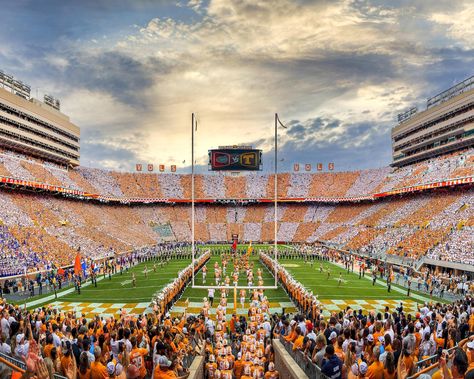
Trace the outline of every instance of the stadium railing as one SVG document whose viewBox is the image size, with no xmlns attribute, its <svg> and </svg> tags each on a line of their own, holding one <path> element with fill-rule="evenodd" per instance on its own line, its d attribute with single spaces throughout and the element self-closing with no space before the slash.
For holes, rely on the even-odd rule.
<svg viewBox="0 0 474 379">
<path fill-rule="evenodd" d="M 19 372 L 23 374 L 26 370 L 26 364 L 22 361 L 13 357 L 10 356 L 3 353 L 0 353 L 0 364 L 4 364 L 13 370 Z M 54 374 L 53 378 L 58 379 L 67 379 L 67 377 L 58 374 Z"/>
<path fill-rule="evenodd" d="M 196 354 L 191 354 L 187 353 L 183 358 L 182 361 L 183 368 L 184 367 L 188 369 L 190 368 L 196 356 Z M 195 340 L 191 340 L 192 351 L 195 352 L 197 344 L 196 344 Z"/>
<path fill-rule="evenodd" d="M 280 336 L 280 341 L 288 353 L 309 378 L 316 379 L 330 379 L 321 372 L 321 368 L 314 363 L 299 350 L 293 350 L 292 344 L 284 339 L 283 336 Z"/>
<path fill-rule="evenodd" d="M 412 375 L 405 379 L 414 379 L 418 378 L 421 374 L 427 374 L 432 375 L 436 369 L 440 366 L 438 365 L 439 355 L 435 354 L 419 361 L 415 363 L 416 372 Z M 454 346 L 447 350 L 450 355 L 458 346 Z M 448 367 L 450 364 L 448 361 Z"/>
</svg>

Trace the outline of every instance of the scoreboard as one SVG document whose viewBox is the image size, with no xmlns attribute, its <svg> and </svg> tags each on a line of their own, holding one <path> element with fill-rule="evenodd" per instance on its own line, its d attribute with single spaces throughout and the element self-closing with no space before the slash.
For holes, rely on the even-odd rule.
<svg viewBox="0 0 474 379">
<path fill-rule="evenodd" d="M 211 171 L 257 171 L 262 169 L 262 151 L 260 150 L 249 147 L 235 146 L 237 147 L 221 147 L 217 149 L 213 149 L 209 150 L 209 166 Z"/>
</svg>

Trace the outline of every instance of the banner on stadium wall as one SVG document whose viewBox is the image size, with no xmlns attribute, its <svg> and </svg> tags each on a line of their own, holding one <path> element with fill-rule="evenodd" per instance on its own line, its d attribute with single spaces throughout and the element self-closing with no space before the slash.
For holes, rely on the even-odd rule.
<svg viewBox="0 0 474 379">
<path fill-rule="evenodd" d="M 164 164 L 160 164 L 159 166 L 159 170 L 160 172 L 164 172 L 165 170 L 165 165 Z"/>
<path fill-rule="evenodd" d="M 294 171 L 297 172 L 299 171 L 300 167 L 299 168 L 299 163 L 294 163 Z"/>
<path fill-rule="evenodd" d="M 305 164 L 305 171 L 311 171 L 311 164 Z"/>
<path fill-rule="evenodd" d="M 153 164 L 148 164 L 147 167 L 148 171 L 151 172 L 155 169 L 154 168 Z"/>
<path fill-rule="evenodd" d="M 176 172 L 176 165 L 171 165 L 171 172 Z"/>
<path fill-rule="evenodd" d="M 323 169 L 323 164 L 322 163 L 318 163 L 317 166 L 317 171 L 322 171 Z"/>
<path fill-rule="evenodd" d="M 329 171 L 333 171 L 334 169 L 334 163 L 332 162 L 331 161 L 328 165 L 328 169 Z"/>
<path fill-rule="evenodd" d="M 459 179 L 443 181 L 431 183 L 415 186 L 400 188 L 385 192 L 381 193 L 374 194 L 374 197 L 382 197 L 399 194 L 418 191 L 429 189 L 444 187 L 472 183 L 474 182 L 474 177 L 463 178 Z"/>
<path fill-rule="evenodd" d="M 136 170 L 137 172 L 141 172 L 142 170 L 142 164 L 138 164 L 137 162 L 136 166 Z"/>
</svg>

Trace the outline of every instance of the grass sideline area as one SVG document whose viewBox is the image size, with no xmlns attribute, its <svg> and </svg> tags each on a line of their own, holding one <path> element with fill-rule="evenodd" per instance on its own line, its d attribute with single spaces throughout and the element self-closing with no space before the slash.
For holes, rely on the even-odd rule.
<svg viewBox="0 0 474 379">
<path fill-rule="evenodd" d="M 56 299 L 52 299 L 51 293 L 20 301 L 15 304 L 23 305 L 35 301 L 29 308 L 34 308 L 49 304 L 61 306 L 68 304 L 80 305 L 92 311 L 96 308 L 100 310 L 103 304 L 128 306 L 131 310 L 134 305 L 142 308 L 148 306 L 154 294 L 174 279 L 179 271 L 189 265 L 190 260 L 170 260 L 162 269 L 157 262 L 155 272 L 153 272 L 153 261 L 139 264 L 123 274 L 118 273 L 109 278 L 100 276 L 96 287 L 90 284 L 82 287 L 80 295 L 75 292 L 73 285 L 63 289 L 57 293 L 64 292 Z M 421 303 L 430 300 L 426 294 L 412 290 L 412 296 L 407 297 L 405 288 L 392 284 L 392 292 L 388 293 L 384 282 L 377 278 L 377 284 L 373 287 L 370 273 L 366 271 L 366 278 L 359 279 L 358 272 L 350 273 L 334 263 L 322 262 L 324 272 L 320 273 L 320 261 L 314 261 L 313 267 L 302 260 L 292 259 L 279 259 L 280 264 L 308 289 L 317 294 L 324 305 L 329 305 L 329 310 L 336 310 L 335 306 L 360 305 L 367 301 L 368 306 L 375 302 L 379 307 L 386 303 L 390 306 L 400 301 L 412 303 L 411 307 L 416 307 L 416 303 Z M 262 269 L 264 285 L 269 286 L 274 285 L 274 279 L 270 272 L 259 262 L 258 253 L 260 249 L 265 251 L 274 245 L 260 244 L 254 244 L 251 259 L 254 264 L 254 276 L 258 268 Z M 178 308 L 187 299 L 197 307 L 207 295 L 207 289 L 199 289 L 188 286 L 177 304 Z M 195 285 L 215 285 L 214 268 L 214 262 L 221 263 L 220 256 L 214 252 L 207 264 L 208 271 L 206 284 L 202 282 L 202 271 L 198 272 L 195 279 Z M 290 300 L 284 290 L 280 287 L 276 289 L 269 289 L 264 292 L 271 303 L 276 304 L 280 303 L 289 304 Z M 221 245 L 206 245 L 212 250 L 230 248 L 229 244 Z M 239 285 L 243 286 L 247 285 L 245 272 L 240 272 Z M 233 263 L 229 261 L 227 275 L 231 277 L 233 270 Z M 240 251 L 247 251 L 248 244 L 237 245 Z M 136 289 L 132 285 L 132 272 L 136 277 Z M 144 273 L 145 265 L 148 267 L 148 279 Z M 339 286 L 338 281 L 341 272 L 343 281 Z M 280 249 L 291 248 L 291 246 L 279 245 Z M 327 268 L 332 272 L 328 280 L 327 276 Z M 228 301 L 233 302 L 232 289 Z M 220 291 L 216 291 L 215 299 L 219 299 Z M 431 300 L 446 302 L 446 300 L 434 298 Z M 248 299 L 251 290 L 246 290 Z"/>
<path fill-rule="evenodd" d="M 128 272 L 124 270 L 122 275 L 118 273 L 112 276 L 110 281 L 107 275 L 104 279 L 102 274 L 98 276 L 97 288 L 90 284 L 90 280 L 83 282 L 80 295 L 74 291 L 74 286 L 63 287 L 57 294 L 69 290 L 69 293 L 63 295 L 57 299 L 66 302 L 95 303 L 119 303 L 150 302 L 154 293 L 158 291 L 177 277 L 177 273 L 190 264 L 190 260 L 172 260 L 165 264 L 163 268 L 157 263 L 156 272 L 153 272 L 153 261 L 138 264 L 129 270 Z M 38 296 L 12 303 L 20 305 L 34 301 L 39 302 L 33 308 L 53 302 L 47 299 L 55 295 L 51 293 Z M 132 273 L 135 273 L 136 279 L 136 288 L 132 287 Z M 144 270 L 146 265 L 148 268 L 148 278 L 145 278 Z M 45 299 L 42 303 L 41 299 Z"/>
<path fill-rule="evenodd" d="M 326 299 L 337 300 L 369 299 L 382 300 L 411 300 L 419 303 L 429 300 L 428 296 L 424 293 L 412 290 L 410 298 L 406 296 L 406 288 L 392 284 L 391 293 L 388 292 L 384 280 L 378 278 L 374 287 L 373 285 L 371 273 L 367 270 L 364 277 L 359 280 L 359 273 L 354 268 L 354 273 L 348 272 L 342 267 L 326 261 L 314 261 L 313 266 L 301 260 L 285 259 L 280 259 L 279 263 L 309 290 L 318 295 L 320 300 Z M 440 302 L 445 302 L 447 301 L 433 296 L 433 301 Z M 338 284 L 340 272 L 342 275 L 342 281 L 341 285 Z M 328 267 L 330 270 L 330 275 L 329 280 L 327 273 Z M 320 265 L 323 265 L 323 273 L 320 272 Z"/>
</svg>

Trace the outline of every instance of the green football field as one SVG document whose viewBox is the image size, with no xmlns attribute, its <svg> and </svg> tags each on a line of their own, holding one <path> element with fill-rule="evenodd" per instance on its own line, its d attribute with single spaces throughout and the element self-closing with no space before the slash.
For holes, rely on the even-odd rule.
<svg viewBox="0 0 474 379">
<path fill-rule="evenodd" d="M 119 273 L 113 276 L 111 280 L 106 277 L 97 283 L 97 287 L 90 285 L 81 289 L 80 295 L 75 292 L 61 298 L 61 300 L 65 301 L 101 303 L 111 302 L 120 303 L 143 302 L 151 301 L 154 294 L 176 278 L 179 272 L 191 263 L 187 260 L 173 260 L 165 264 L 162 269 L 158 263 L 156 265 L 156 272 L 153 272 L 153 262 L 142 263 L 132 268 L 128 272 L 124 271 L 122 275 Z M 136 287 L 132 287 L 132 273 L 135 273 L 136 281 Z M 145 276 L 145 266 L 147 266 L 148 272 L 147 278 Z"/>
<path fill-rule="evenodd" d="M 74 286 L 70 286 L 62 291 L 58 291 L 59 296 L 57 300 L 65 302 L 96 303 L 140 303 L 144 302 L 149 303 L 155 293 L 177 277 L 178 272 L 190 264 L 190 260 L 172 260 L 161 267 L 159 263 L 156 263 L 156 272 L 153 271 L 153 262 L 142 263 L 132 268 L 128 271 L 124 270 L 122 275 L 119 273 L 112 275 L 110 281 L 107 275 L 105 278 L 101 275 L 98 276 L 97 287 L 93 286 L 89 280 L 83 283 L 80 295 L 74 290 Z M 55 301 L 50 298 L 54 295 L 48 294 L 28 299 L 27 304 L 28 308 L 36 307 L 40 305 L 51 303 Z M 136 279 L 136 288 L 132 287 L 132 273 L 135 273 Z M 146 278 L 144 272 L 146 265 L 148 269 L 148 277 Z M 24 300 L 18 304 L 25 304 Z M 31 301 L 35 304 L 30 305 Z"/>
<path fill-rule="evenodd" d="M 315 260 L 313 265 L 307 262 L 301 260 L 285 259 L 280 259 L 279 262 L 294 278 L 300 282 L 309 290 L 318 295 L 319 299 L 347 300 L 358 299 L 367 299 L 384 300 L 388 299 L 409 300 L 420 302 L 430 300 L 426 294 L 412 290 L 409 298 L 406 295 L 407 289 L 392 283 L 391 292 L 388 292 L 385 280 L 377 279 L 375 285 L 372 285 L 372 278 L 371 273 L 367 270 L 364 277 L 359 279 L 359 274 L 357 269 L 349 273 L 341 266 L 325 261 L 319 261 Z M 443 302 L 444 300 L 435 297 L 431 300 Z M 339 284 L 339 279 L 340 275 L 342 279 L 341 284 Z M 328 267 L 330 272 L 329 278 L 327 273 Z"/>
<path fill-rule="evenodd" d="M 221 263 L 220 257 L 213 255 L 207 264 L 208 271 L 206 281 L 206 283 L 203 283 L 202 270 L 195 276 L 195 285 L 202 286 L 210 285 L 215 286 L 214 263 L 216 262 Z M 258 256 L 254 255 L 250 259 L 254 264 L 254 285 L 256 285 L 257 277 L 257 271 L 260 267 L 262 271 L 262 278 L 265 286 L 273 286 L 275 282 L 274 278 L 263 264 L 259 262 Z M 197 302 L 202 301 L 203 297 L 207 296 L 207 290 L 205 289 L 192 288 L 189 285 L 183 294 L 182 299 L 188 299 L 192 302 Z M 269 289 L 265 290 L 265 294 L 270 302 L 284 301 L 288 301 L 288 297 L 285 292 L 280 286 L 276 289 Z M 247 286 L 247 280 L 245 272 L 240 272 L 238 286 Z M 226 273 L 231 279 L 231 287 L 233 283 L 231 274 L 232 274 L 234 267 L 233 263 L 229 261 Z M 215 292 L 218 294 L 221 292 L 217 291 Z"/>
<path fill-rule="evenodd" d="M 162 267 L 157 263 L 155 273 L 153 269 L 153 262 L 142 263 L 127 271 L 113 275 L 110 281 L 108 276 L 98 281 L 97 288 L 89 284 L 82 287 L 80 296 L 72 287 L 62 292 L 57 300 L 47 295 L 35 298 L 33 303 L 29 302 L 27 306 L 31 308 L 46 304 L 61 307 L 66 310 L 77 309 L 92 313 L 106 313 L 116 308 L 124 308 L 138 313 L 147 309 L 154 294 L 176 278 L 178 272 L 190 264 L 190 260 L 171 260 Z M 406 297 L 406 289 L 393 285 L 390 294 L 387 290 L 385 283 L 378 279 L 374 287 L 369 273 L 366 277 L 359 279 L 358 272 L 350 273 L 333 263 L 316 261 L 313 265 L 297 259 L 281 259 L 280 264 L 308 289 L 318 296 L 325 310 L 329 312 L 343 309 L 348 306 L 355 308 L 380 310 L 387 306 L 393 310 L 400 302 L 404 302 L 405 310 L 416 311 L 417 303 L 431 300 L 413 290 L 411 298 Z M 193 288 L 189 285 L 174 308 L 176 312 L 183 310 L 185 299 L 191 304 L 190 308 L 197 312 L 202 305 L 203 299 L 208 293 L 207 288 Z M 285 291 L 280 287 L 276 289 L 267 289 L 265 293 L 274 310 L 293 308 Z M 196 273 L 195 284 L 201 286 L 215 285 L 214 262 L 221 263 L 221 256 L 213 254 L 207 264 L 208 271 L 206 283 L 203 283 L 202 272 Z M 254 246 L 254 252 L 250 259 L 254 265 L 255 282 L 257 269 L 261 269 L 265 286 L 272 286 L 274 282 L 273 275 L 259 262 L 258 255 L 259 246 Z M 245 272 L 240 272 L 239 286 L 247 286 Z M 232 279 L 233 265 L 230 259 L 227 269 L 227 275 Z M 136 277 L 136 288 L 132 287 L 132 272 Z M 228 301 L 233 303 L 233 294 L 231 290 Z M 144 275 L 145 265 L 148 267 L 148 278 Z M 220 291 L 216 291 L 216 300 L 220 295 Z M 324 266 L 321 273 L 319 265 Z M 339 284 L 339 275 L 343 280 Z M 251 295 L 247 289 L 247 298 Z M 329 278 L 327 273 L 328 267 L 330 271 Z M 238 246 L 244 250 L 246 246 Z M 215 246 L 220 249 L 224 246 Z"/>
<path fill-rule="evenodd" d="M 373 287 L 370 273 L 367 271 L 364 278 L 359 279 L 358 272 L 348 272 L 341 267 L 329 262 L 314 261 L 313 266 L 303 261 L 289 260 L 279 260 L 281 265 L 309 290 L 318 295 L 320 299 L 340 299 L 344 300 L 361 299 L 399 299 L 403 300 L 408 298 L 401 293 L 396 291 L 392 288 L 390 294 L 385 286 L 379 285 L 382 281 L 378 279 Z M 341 276 L 341 284 L 338 283 Z"/>
</svg>

